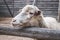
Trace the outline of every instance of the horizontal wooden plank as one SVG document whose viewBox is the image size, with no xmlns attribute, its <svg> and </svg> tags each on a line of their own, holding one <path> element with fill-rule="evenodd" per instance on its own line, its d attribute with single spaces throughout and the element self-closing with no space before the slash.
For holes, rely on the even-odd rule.
<svg viewBox="0 0 60 40">
<path fill-rule="evenodd" d="M 38 8 L 58 8 L 58 7 L 57 3 L 56 5 L 37 5 Z M 20 8 L 26 6 L 24 5 L 20 4 L 22 5 L 14 5 L 15 8 Z M 5 9 L 6 5 L 0 5 L 0 9 L 2 7 L 4 7 Z M 13 7 L 13 5 L 8 5 L 9 7 Z"/>
<path fill-rule="evenodd" d="M 47 11 L 59 11 L 56 9 L 43 9 L 39 8 L 40 10 Z M 12 9 L 12 7 L 10 10 L 18 11 L 20 9 L 22 8 L 16 8 Z M 7 10 L 7 11 L 9 10 L 5 8 L 0 11 Z"/>
<path fill-rule="evenodd" d="M 59 2 L 59 0 L 39 0 L 36 2 Z M 27 0 L 25 0 L 14 0 L 16 2 L 23 2 Z M 8 2 L 13 2 L 13 0 L 7 0 L 5 1 Z M 3 2 L 3 0 L 0 0 L 0 2 Z M 30 2 L 33 2 L 33 0 L 30 0 Z"/>
<path fill-rule="evenodd" d="M 36 4 L 58 4 L 58 2 L 39 2 Z"/>
<path fill-rule="evenodd" d="M 37 0 L 40 1 L 60 1 L 58 0 Z"/>
<path fill-rule="evenodd" d="M 47 5 L 43 5 L 45 4 L 41 5 L 36 5 L 39 7 L 50 7 L 54 8 L 57 7 L 58 9 L 58 5 L 57 4 Z"/>
<path fill-rule="evenodd" d="M 34 27 L 30 28 L 20 29 L 9 28 L 0 26 L 0 35 L 1 33 L 5 35 L 9 35 L 20 36 L 33 38 L 39 39 L 43 39 L 46 40 L 44 39 L 49 40 L 60 40 L 60 30 L 53 30 L 45 28 Z"/>
<path fill-rule="evenodd" d="M 51 1 L 47 0 L 39 0 L 36 2 L 59 2 L 59 0 L 49 0 Z M 15 3 L 16 1 L 17 3 L 20 2 L 25 2 L 25 0 L 24 1 L 22 0 L 14 0 Z M 14 1 L 13 0 L 8 1 L 10 0 L 6 0 L 6 2 L 13 2 Z M 4 2 L 2 1 L 4 0 L 0 0 L 0 3 Z M 30 2 L 33 2 L 33 0 L 30 0 Z"/>
<path fill-rule="evenodd" d="M 48 5 L 37 5 L 38 8 L 49 8 L 47 9 L 51 8 L 55 9 L 53 8 L 58 8 L 58 5 L 50 5 L 52 6 Z M 25 6 L 26 5 L 14 5 L 14 8 L 21 8 Z M 2 6 L 2 8 L 6 8 L 6 5 L 0 5 L 0 9 Z M 9 7 L 13 8 L 13 5 L 8 5 Z"/>
</svg>

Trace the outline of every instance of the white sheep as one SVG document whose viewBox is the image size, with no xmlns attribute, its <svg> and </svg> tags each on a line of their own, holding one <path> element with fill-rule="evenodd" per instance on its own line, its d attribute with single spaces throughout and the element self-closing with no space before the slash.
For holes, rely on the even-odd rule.
<svg viewBox="0 0 60 40">
<path fill-rule="evenodd" d="M 60 25 L 59 24 L 56 20 L 55 18 L 49 17 L 45 17 L 43 16 L 43 12 L 36 7 L 37 6 L 31 5 L 26 5 L 17 16 L 15 16 L 12 20 L 12 25 L 15 27 L 21 28 L 22 27 L 28 27 L 32 26 L 44 28 L 55 29 L 55 30 L 60 29 Z"/>
</svg>

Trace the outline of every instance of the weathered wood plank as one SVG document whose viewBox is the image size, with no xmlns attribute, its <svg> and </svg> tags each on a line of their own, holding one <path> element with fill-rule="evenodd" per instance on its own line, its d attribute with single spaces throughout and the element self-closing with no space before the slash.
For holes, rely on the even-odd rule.
<svg viewBox="0 0 60 40">
<path fill-rule="evenodd" d="M 48 40 L 46 39 L 56 40 L 60 40 L 60 30 L 52 30 L 45 28 L 33 27 L 29 28 L 19 29 L 10 28 L 2 27 L 0 25 L 0 34 L 9 35 L 18 36 L 27 37 L 40 39 L 44 39 Z"/>
<path fill-rule="evenodd" d="M 60 23 L 60 0 L 59 1 L 58 12 L 58 20 Z"/>
</svg>

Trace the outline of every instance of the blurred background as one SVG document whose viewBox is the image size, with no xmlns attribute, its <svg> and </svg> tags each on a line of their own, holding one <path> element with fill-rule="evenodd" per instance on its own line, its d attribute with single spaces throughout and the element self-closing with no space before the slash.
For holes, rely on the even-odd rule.
<svg viewBox="0 0 60 40">
<path fill-rule="evenodd" d="M 21 9 L 27 4 L 32 4 L 34 0 L 0 0 L 0 17 L 12 17 L 13 15 L 13 17 L 17 15 L 19 10 L 20 9 Z M 58 12 L 59 0 L 36 0 L 35 4 L 39 9 L 43 11 L 44 15 L 44 16 L 48 16 L 57 17 L 58 16 Z"/>
</svg>

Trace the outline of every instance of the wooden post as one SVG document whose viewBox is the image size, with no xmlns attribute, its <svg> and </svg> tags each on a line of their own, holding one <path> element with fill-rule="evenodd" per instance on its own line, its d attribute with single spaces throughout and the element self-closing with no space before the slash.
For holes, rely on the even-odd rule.
<svg viewBox="0 0 60 40">
<path fill-rule="evenodd" d="M 58 11 L 58 20 L 60 23 L 60 0 L 59 0 Z"/>
</svg>

